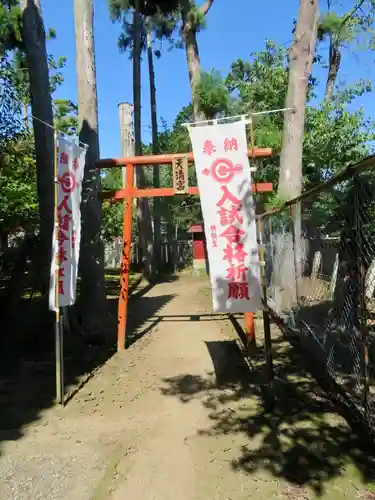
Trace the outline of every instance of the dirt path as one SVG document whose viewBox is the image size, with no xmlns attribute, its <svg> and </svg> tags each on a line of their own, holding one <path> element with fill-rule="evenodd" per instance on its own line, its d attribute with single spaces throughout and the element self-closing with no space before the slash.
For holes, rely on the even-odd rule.
<svg viewBox="0 0 375 500">
<path fill-rule="evenodd" d="M 359 496 L 363 490 L 358 464 L 353 465 L 360 456 L 362 474 L 364 470 L 364 459 L 354 444 L 348 447 L 352 435 L 347 426 L 306 375 L 296 377 L 294 362 L 290 362 L 284 379 L 293 381 L 293 393 L 288 385 L 279 390 L 279 404 L 271 415 L 265 409 L 256 379 L 257 366 L 263 364 L 255 362 L 251 374 L 238 347 L 233 331 L 220 316 L 208 317 L 207 282 L 192 278 L 185 278 L 175 282 L 156 285 L 140 300 L 134 314 L 153 312 L 137 332 L 149 331 L 124 353 L 115 355 L 64 409 L 52 408 L 41 413 L 40 420 L 25 428 L 22 440 L 2 442 L 0 473 L 0 499 L 95 500 L 245 500 L 328 498 L 332 500 Z M 285 370 L 286 346 L 278 340 L 279 368 Z"/>
</svg>

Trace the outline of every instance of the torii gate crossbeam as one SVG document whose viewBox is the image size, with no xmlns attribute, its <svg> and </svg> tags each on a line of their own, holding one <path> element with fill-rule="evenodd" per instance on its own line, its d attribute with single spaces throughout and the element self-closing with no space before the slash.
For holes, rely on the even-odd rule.
<svg viewBox="0 0 375 500">
<path fill-rule="evenodd" d="M 185 154 L 168 154 L 148 156 L 138 156 L 115 159 L 101 159 L 96 164 L 99 169 L 119 167 L 126 167 L 125 188 L 115 191 L 102 192 L 102 200 L 107 199 L 114 201 L 124 200 L 123 249 L 122 254 L 120 284 L 120 293 L 118 307 L 118 321 L 117 346 L 119 351 L 125 349 L 128 298 L 129 290 L 129 276 L 131 257 L 131 247 L 133 202 L 133 198 L 165 197 L 182 194 L 199 195 L 199 187 L 189 185 L 186 177 L 184 192 L 178 191 L 173 187 L 165 188 L 134 188 L 134 168 L 139 166 L 160 165 L 171 165 L 175 168 L 176 162 L 181 161 L 191 164 L 194 160 L 192 152 Z M 245 313 L 245 328 L 249 343 L 255 342 L 254 313 Z M 249 157 L 256 159 L 271 157 L 272 152 L 271 148 L 254 148 L 249 151 Z M 261 193 L 271 192 L 273 188 L 272 183 L 256 183 L 252 185 L 253 192 Z"/>
</svg>

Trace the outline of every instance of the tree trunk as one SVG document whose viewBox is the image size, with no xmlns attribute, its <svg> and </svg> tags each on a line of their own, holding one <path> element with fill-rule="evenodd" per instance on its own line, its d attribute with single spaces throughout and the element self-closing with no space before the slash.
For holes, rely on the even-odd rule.
<svg viewBox="0 0 375 500">
<path fill-rule="evenodd" d="M 281 198 L 289 199 L 299 195 L 302 189 L 302 162 L 305 112 L 306 98 L 309 78 L 315 53 L 317 30 L 318 8 L 318 0 L 300 0 L 300 5 L 294 40 L 289 53 L 289 79 L 285 107 L 294 109 L 285 115 L 283 135 L 283 144 L 280 161 L 280 170 L 278 192 Z"/>
<path fill-rule="evenodd" d="M 302 174 L 305 109 L 308 84 L 316 48 L 318 9 L 318 0 L 300 0 L 300 5 L 294 40 L 289 52 L 289 79 L 285 107 L 293 109 L 285 115 L 283 133 L 283 144 L 281 154 L 278 193 L 281 199 L 285 200 L 300 196 L 302 189 Z M 296 306 L 299 302 L 299 295 L 298 291 L 299 279 L 302 275 L 304 258 L 303 252 L 302 229 L 302 206 L 299 202 L 293 209 L 292 217 L 293 221 L 292 236 L 289 252 L 294 256 L 293 261 L 287 261 L 291 264 L 282 268 L 283 277 L 294 276 L 296 285 L 295 294 Z"/>
<path fill-rule="evenodd" d="M 0 275 L 7 266 L 7 255 L 9 247 L 8 242 L 8 231 L 6 230 L 2 230 L 0 227 Z"/>
<path fill-rule="evenodd" d="M 182 29 L 185 46 L 189 77 L 191 89 L 194 118 L 197 121 L 201 121 L 205 119 L 205 117 L 199 106 L 199 100 L 197 92 L 201 81 L 201 71 L 200 58 L 196 33 L 196 29 L 191 24 L 189 20 L 189 13 L 192 8 L 191 0 L 182 0 L 182 15 L 183 27 Z"/>
<path fill-rule="evenodd" d="M 155 155 L 159 153 L 158 129 L 157 116 L 156 94 L 154 65 L 153 56 L 151 34 L 149 26 L 146 26 L 147 32 L 146 34 L 147 38 L 147 51 L 149 71 L 150 89 L 151 116 L 152 132 L 152 151 Z M 161 242 L 160 233 L 160 205 L 159 200 L 156 196 L 154 199 L 154 217 L 153 215 L 154 226 L 153 230 L 154 234 L 154 267 L 156 273 L 159 266 L 160 268 L 161 255 L 160 240 Z M 153 165 L 153 185 L 156 189 L 160 187 L 160 170 L 159 165 Z"/>
<path fill-rule="evenodd" d="M 37 175 L 37 191 L 39 204 L 40 226 L 40 236 L 41 246 L 40 253 L 42 265 L 41 273 L 44 291 L 48 290 L 49 274 L 51 260 L 54 213 L 54 146 L 53 115 L 46 45 L 46 36 L 42 17 L 40 0 L 21 0 L 20 4 L 22 19 L 22 33 L 25 46 L 30 85 L 31 105 L 33 120 Z"/>
<path fill-rule="evenodd" d="M 329 103 L 332 98 L 333 93 L 338 74 L 340 67 L 341 59 L 341 55 L 338 44 L 334 43 L 331 39 L 330 43 L 329 66 L 328 74 L 325 91 L 324 102 Z"/>
<path fill-rule="evenodd" d="M 190 14 L 195 5 L 193 0 L 180 0 L 180 4 L 183 24 L 182 30 L 186 53 L 190 84 L 191 87 L 194 118 L 197 121 L 205 120 L 205 115 L 200 109 L 198 95 L 198 90 L 201 80 L 201 71 L 200 58 L 197 40 L 197 31 L 196 27 L 192 25 L 190 18 Z M 203 16 L 206 16 L 212 5 L 215 0 L 208 0 L 198 9 Z"/>
<path fill-rule="evenodd" d="M 141 22 L 141 16 L 139 8 L 139 0 L 136 0 L 133 16 L 134 42 L 133 43 L 133 87 L 134 109 L 135 148 L 135 156 L 141 155 L 141 33 L 142 29 Z M 152 267 L 153 259 L 153 251 L 152 230 L 150 222 L 148 199 L 140 198 L 137 203 L 137 218 L 141 249 L 142 253 L 143 269 L 144 276 L 147 280 L 151 280 L 153 276 L 153 271 Z M 138 187 L 145 187 L 145 175 L 143 167 L 136 167 L 136 176 Z"/>
<path fill-rule="evenodd" d="M 82 191 L 82 235 L 80 257 L 81 290 L 80 295 L 82 325 L 84 330 L 91 335 L 102 334 L 106 323 L 106 309 L 104 270 L 104 249 L 101 236 L 102 208 L 100 196 L 101 183 L 100 178 L 100 171 L 96 168 L 95 163 L 99 158 L 98 117 L 98 111 L 95 56 L 93 25 L 93 7 L 92 0 L 74 0 L 75 31 L 76 41 L 76 64 L 78 80 L 78 109 L 80 128 L 79 140 L 88 145 Z"/>
<path fill-rule="evenodd" d="M 133 14 L 133 31 L 134 35 L 133 46 L 133 89 L 134 111 L 134 122 L 135 144 L 135 155 L 137 156 L 141 154 L 141 15 L 139 11 L 139 0 L 135 1 L 135 8 Z M 138 173 L 143 171 L 142 169 L 136 168 L 137 179 L 143 176 Z"/>
<path fill-rule="evenodd" d="M 158 133 L 157 113 L 156 96 L 155 75 L 153 57 L 152 46 L 151 33 L 149 28 L 147 25 L 147 53 L 149 70 L 150 90 L 151 115 L 152 131 L 152 142 L 153 154 L 159 154 Z M 159 187 L 160 180 L 159 179 L 159 166 L 155 166 L 158 167 L 154 169 L 154 180 L 158 185 L 154 187 Z"/>
</svg>

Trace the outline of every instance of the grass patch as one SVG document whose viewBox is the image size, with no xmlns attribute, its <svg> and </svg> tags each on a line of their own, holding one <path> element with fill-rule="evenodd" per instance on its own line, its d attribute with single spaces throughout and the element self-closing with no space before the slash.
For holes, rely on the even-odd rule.
<svg viewBox="0 0 375 500">
<path fill-rule="evenodd" d="M 105 278 L 106 294 L 107 298 L 118 298 L 120 291 L 120 270 L 105 270 Z M 130 272 L 129 277 L 129 289 L 130 293 L 134 288 L 136 288 L 141 281 L 142 277 L 141 273 L 136 273 Z"/>
<path fill-rule="evenodd" d="M 106 296 L 113 297 L 114 295 L 118 296 L 120 289 L 120 270 L 105 270 L 105 276 Z M 129 275 L 129 289 L 130 291 L 139 284 L 142 278 L 141 273 L 132 273 L 132 271 Z M 34 290 L 28 286 L 24 291 L 22 298 L 24 299 L 37 298 L 41 298 L 41 292 L 38 290 Z M 77 295 L 79 294 L 81 277 L 77 277 Z"/>
</svg>

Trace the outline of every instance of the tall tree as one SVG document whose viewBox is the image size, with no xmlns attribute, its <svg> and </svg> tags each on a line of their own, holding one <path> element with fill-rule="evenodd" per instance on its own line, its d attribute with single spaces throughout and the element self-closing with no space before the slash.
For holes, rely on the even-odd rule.
<svg viewBox="0 0 375 500">
<path fill-rule="evenodd" d="M 157 40 L 162 41 L 165 39 L 172 43 L 174 31 L 178 23 L 178 17 L 176 12 L 163 13 L 159 11 L 152 16 L 145 17 L 145 30 L 146 46 L 149 74 L 150 100 L 151 117 L 152 139 L 152 152 L 154 155 L 160 152 L 158 129 L 157 104 L 154 62 L 154 55 L 159 58 L 161 54 L 160 49 L 154 52 L 152 36 L 154 33 Z M 153 223 L 154 245 L 154 265 L 155 271 L 160 267 L 161 253 L 161 202 L 160 198 L 154 198 L 153 203 Z M 153 165 L 153 186 L 156 188 L 160 187 L 160 169 L 159 165 Z"/>
<path fill-rule="evenodd" d="M 141 155 L 142 138 L 141 137 L 141 63 L 142 41 L 142 21 L 140 8 L 141 4 L 140 0 L 135 0 L 133 14 L 133 89 L 134 113 L 135 155 Z M 143 272 L 146 279 L 151 280 L 153 276 L 153 249 L 152 232 L 148 199 L 137 199 L 137 215 L 143 265 Z M 136 176 L 138 187 L 145 187 L 145 174 L 143 166 L 136 169 Z"/>
<path fill-rule="evenodd" d="M 197 32 L 205 17 L 208 13 L 215 0 L 206 0 L 198 9 L 193 0 L 179 0 L 181 9 L 182 23 L 182 35 L 185 46 L 189 77 L 192 95 L 192 99 L 195 121 L 205 120 L 205 116 L 199 106 L 198 90 L 201 80 L 201 69 L 200 58 L 197 39 Z"/>
<path fill-rule="evenodd" d="M 341 63 L 343 47 L 348 46 L 359 39 L 363 35 L 372 37 L 372 31 L 371 27 L 373 23 L 374 3 L 370 0 L 360 0 L 347 12 L 341 15 L 332 11 L 331 0 L 327 0 L 327 4 L 328 10 L 320 19 L 318 31 L 318 37 L 320 41 L 327 38 L 329 42 L 328 71 L 325 92 L 324 101 L 329 102 L 332 98 Z"/>
<path fill-rule="evenodd" d="M 309 79 L 315 54 L 317 34 L 318 8 L 318 0 L 300 0 L 299 12 L 293 42 L 289 52 L 289 71 L 288 88 L 285 103 L 285 108 L 292 108 L 292 111 L 285 114 L 283 133 L 283 143 L 280 160 L 280 170 L 278 192 L 282 198 L 292 198 L 301 194 L 302 184 L 302 158 L 306 102 Z"/>
<path fill-rule="evenodd" d="M 133 89 L 134 109 L 135 155 L 141 155 L 141 53 L 146 49 L 149 66 L 151 114 L 153 145 L 153 155 L 158 152 L 158 143 L 155 76 L 151 32 L 155 33 L 158 40 L 170 38 L 176 25 L 171 8 L 175 5 L 174 0 L 167 2 L 150 2 L 143 0 L 109 0 L 109 7 L 111 18 L 115 21 L 122 21 L 123 29 L 118 43 L 120 50 L 129 51 L 133 60 Z M 137 205 L 139 239 L 141 246 L 145 278 L 151 279 L 155 273 L 157 267 L 160 243 L 160 228 L 158 202 L 154 199 L 154 231 L 152 231 L 148 199 L 139 199 Z M 136 172 L 137 185 L 141 187 L 146 185 L 146 175 L 143 167 L 137 167 Z M 155 188 L 159 183 L 159 166 L 154 166 L 154 174 L 153 179 Z M 132 15 L 132 23 L 127 21 Z M 154 233 L 154 241 L 151 240 Z"/>
<path fill-rule="evenodd" d="M 203 23 L 205 18 L 213 4 L 215 0 L 205 0 L 201 6 L 197 7 L 195 0 L 138 0 L 139 8 L 143 15 L 148 16 L 153 16 L 159 12 L 166 15 L 180 11 L 182 22 L 181 35 L 185 47 L 192 97 L 195 120 L 201 120 L 205 118 L 204 114 L 199 107 L 198 88 L 201 81 L 201 69 L 200 58 L 197 39 L 197 34 Z M 126 11 L 129 7 L 134 7 L 135 0 L 110 0 L 111 12 L 117 12 L 121 9 Z"/>
<path fill-rule="evenodd" d="M 46 46 L 46 35 L 42 15 L 40 0 L 20 0 L 22 20 L 22 34 L 27 61 L 27 65 L 29 73 L 31 104 L 33 119 L 37 176 L 37 189 L 39 205 L 40 223 L 40 239 L 41 243 L 40 258 L 42 269 L 43 284 L 47 290 L 49 275 L 49 268 L 51 260 L 51 248 L 54 214 L 53 208 L 54 204 L 54 148 L 53 117 L 52 101 L 50 91 L 50 84 Z"/>
<path fill-rule="evenodd" d="M 151 116 L 152 138 L 152 153 L 155 155 L 159 153 L 158 129 L 157 112 L 156 90 L 154 65 L 152 41 L 151 28 L 151 23 L 146 19 L 146 36 L 147 54 L 149 74 L 150 100 Z M 153 228 L 154 242 L 154 256 L 153 254 L 155 270 L 160 265 L 160 255 L 161 251 L 160 244 L 160 206 L 158 198 L 154 198 L 153 219 L 154 224 Z M 159 165 L 153 165 L 153 185 L 156 189 L 160 187 L 160 170 Z"/>
<path fill-rule="evenodd" d="M 92 0 L 74 0 L 75 31 L 76 41 L 76 65 L 78 80 L 78 97 L 79 133 L 80 140 L 88 146 L 82 189 L 82 237 L 80 258 L 81 288 L 80 298 L 81 302 L 82 327 L 91 334 L 98 334 L 102 333 L 106 316 L 105 285 L 104 278 L 104 250 L 101 235 L 101 229 L 102 209 L 100 195 L 100 171 L 94 164 L 99 158 L 98 117 L 98 110 L 93 19 L 94 12 Z"/>
</svg>

